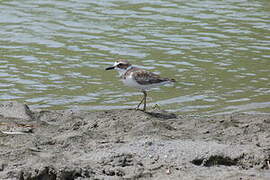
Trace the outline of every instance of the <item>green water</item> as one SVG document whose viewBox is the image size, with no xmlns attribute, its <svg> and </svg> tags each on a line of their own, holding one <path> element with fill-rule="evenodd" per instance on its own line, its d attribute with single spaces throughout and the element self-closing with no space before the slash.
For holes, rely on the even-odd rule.
<svg viewBox="0 0 270 180">
<path fill-rule="evenodd" d="M 266 0 L 184 0 L 180 1 L 172 0 L 153 0 L 123 1 L 117 0 L 95 1 L 82 0 L 74 1 L 33 0 L 17 1 L 0 1 L 0 101 L 13 100 L 28 103 L 31 108 L 48 109 L 71 109 L 90 110 L 119 109 L 135 107 L 139 101 L 142 94 L 132 89 L 123 86 L 119 80 L 116 72 L 104 71 L 104 68 L 112 64 L 117 59 L 125 59 L 134 64 L 178 81 L 174 86 L 163 87 L 152 90 L 149 94 L 149 109 L 158 104 L 161 109 L 168 110 L 182 114 L 214 114 L 236 112 L 270 113 L 270 1 Z"/>
</svg>

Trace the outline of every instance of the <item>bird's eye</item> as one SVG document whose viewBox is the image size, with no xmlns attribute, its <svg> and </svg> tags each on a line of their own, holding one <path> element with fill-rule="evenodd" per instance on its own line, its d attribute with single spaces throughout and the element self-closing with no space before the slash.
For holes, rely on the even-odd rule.
<svg viewBox="0 0 270 180">
<path fill-rule="evenodd" d="M 122 65 L 124 64 L 120 63 L 116 66 L 119 67 L 124 66 Z"/>
</svg>

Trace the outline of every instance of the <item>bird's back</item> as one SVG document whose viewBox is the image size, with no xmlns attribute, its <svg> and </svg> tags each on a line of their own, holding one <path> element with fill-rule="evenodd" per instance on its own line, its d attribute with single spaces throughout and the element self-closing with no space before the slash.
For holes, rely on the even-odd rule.
<svg viewBox="0 0 270 180">
<path fill-rule="evenodd" d="M 132 67 L 125 73 L 121 76 L 121 77 L 123 81 L 126 85 L 135 87 L 140 88 L 147 88 L 163 84 L 169 82 L 175 82 L 175 80 L 167 78 L 163 78 L 156 74 L 137 67 Z"/>
</svg>

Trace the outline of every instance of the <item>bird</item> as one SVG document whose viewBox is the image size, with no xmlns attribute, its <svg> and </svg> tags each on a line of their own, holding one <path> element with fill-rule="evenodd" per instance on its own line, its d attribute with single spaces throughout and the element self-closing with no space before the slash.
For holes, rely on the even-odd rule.
<svg viewBox="0 0 270 180">
<path fill-rule="evenodd" d="M 138 111 L 142 103 L 144 103 L 142 111 L 143 110 L 145 113 L 146 109 L 146 105 L 147 91 L 152 88 L 155 87 L 169 83 L 173 83 L 177 81 L 175 79 L 167 78 L 160 77 L 159 75 L 149 71 L 133 66 L 129 61 L 125 60 L 119 60 L 115 62 L 113 66 L 108 67 L 104 70 L 117 70 L 119 74 L 122 81 L 123 81 L 124 85 L 137 89 L 143 93 L 143 97 L 140 102 L 137 106 L 136 108 Z"/>
</svg>

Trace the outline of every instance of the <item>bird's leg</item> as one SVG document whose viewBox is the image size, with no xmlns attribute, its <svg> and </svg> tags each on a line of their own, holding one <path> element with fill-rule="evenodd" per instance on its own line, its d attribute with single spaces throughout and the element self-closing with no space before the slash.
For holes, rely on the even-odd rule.
<svg viewBox="0 0 270 180">
<path fill-rule="evenodd" d="M 136 109 L 138 110 L 140 106 L 144 100 L 144 96 L 138 105 L 137 105 Z"/>
<path fill-rule="evenodd" d="M 146 101 L 147 95 L 146 91 L 143 91 L 144 95 L 144 106 L 143 111 L 146 111 Z"/>
</svg>

